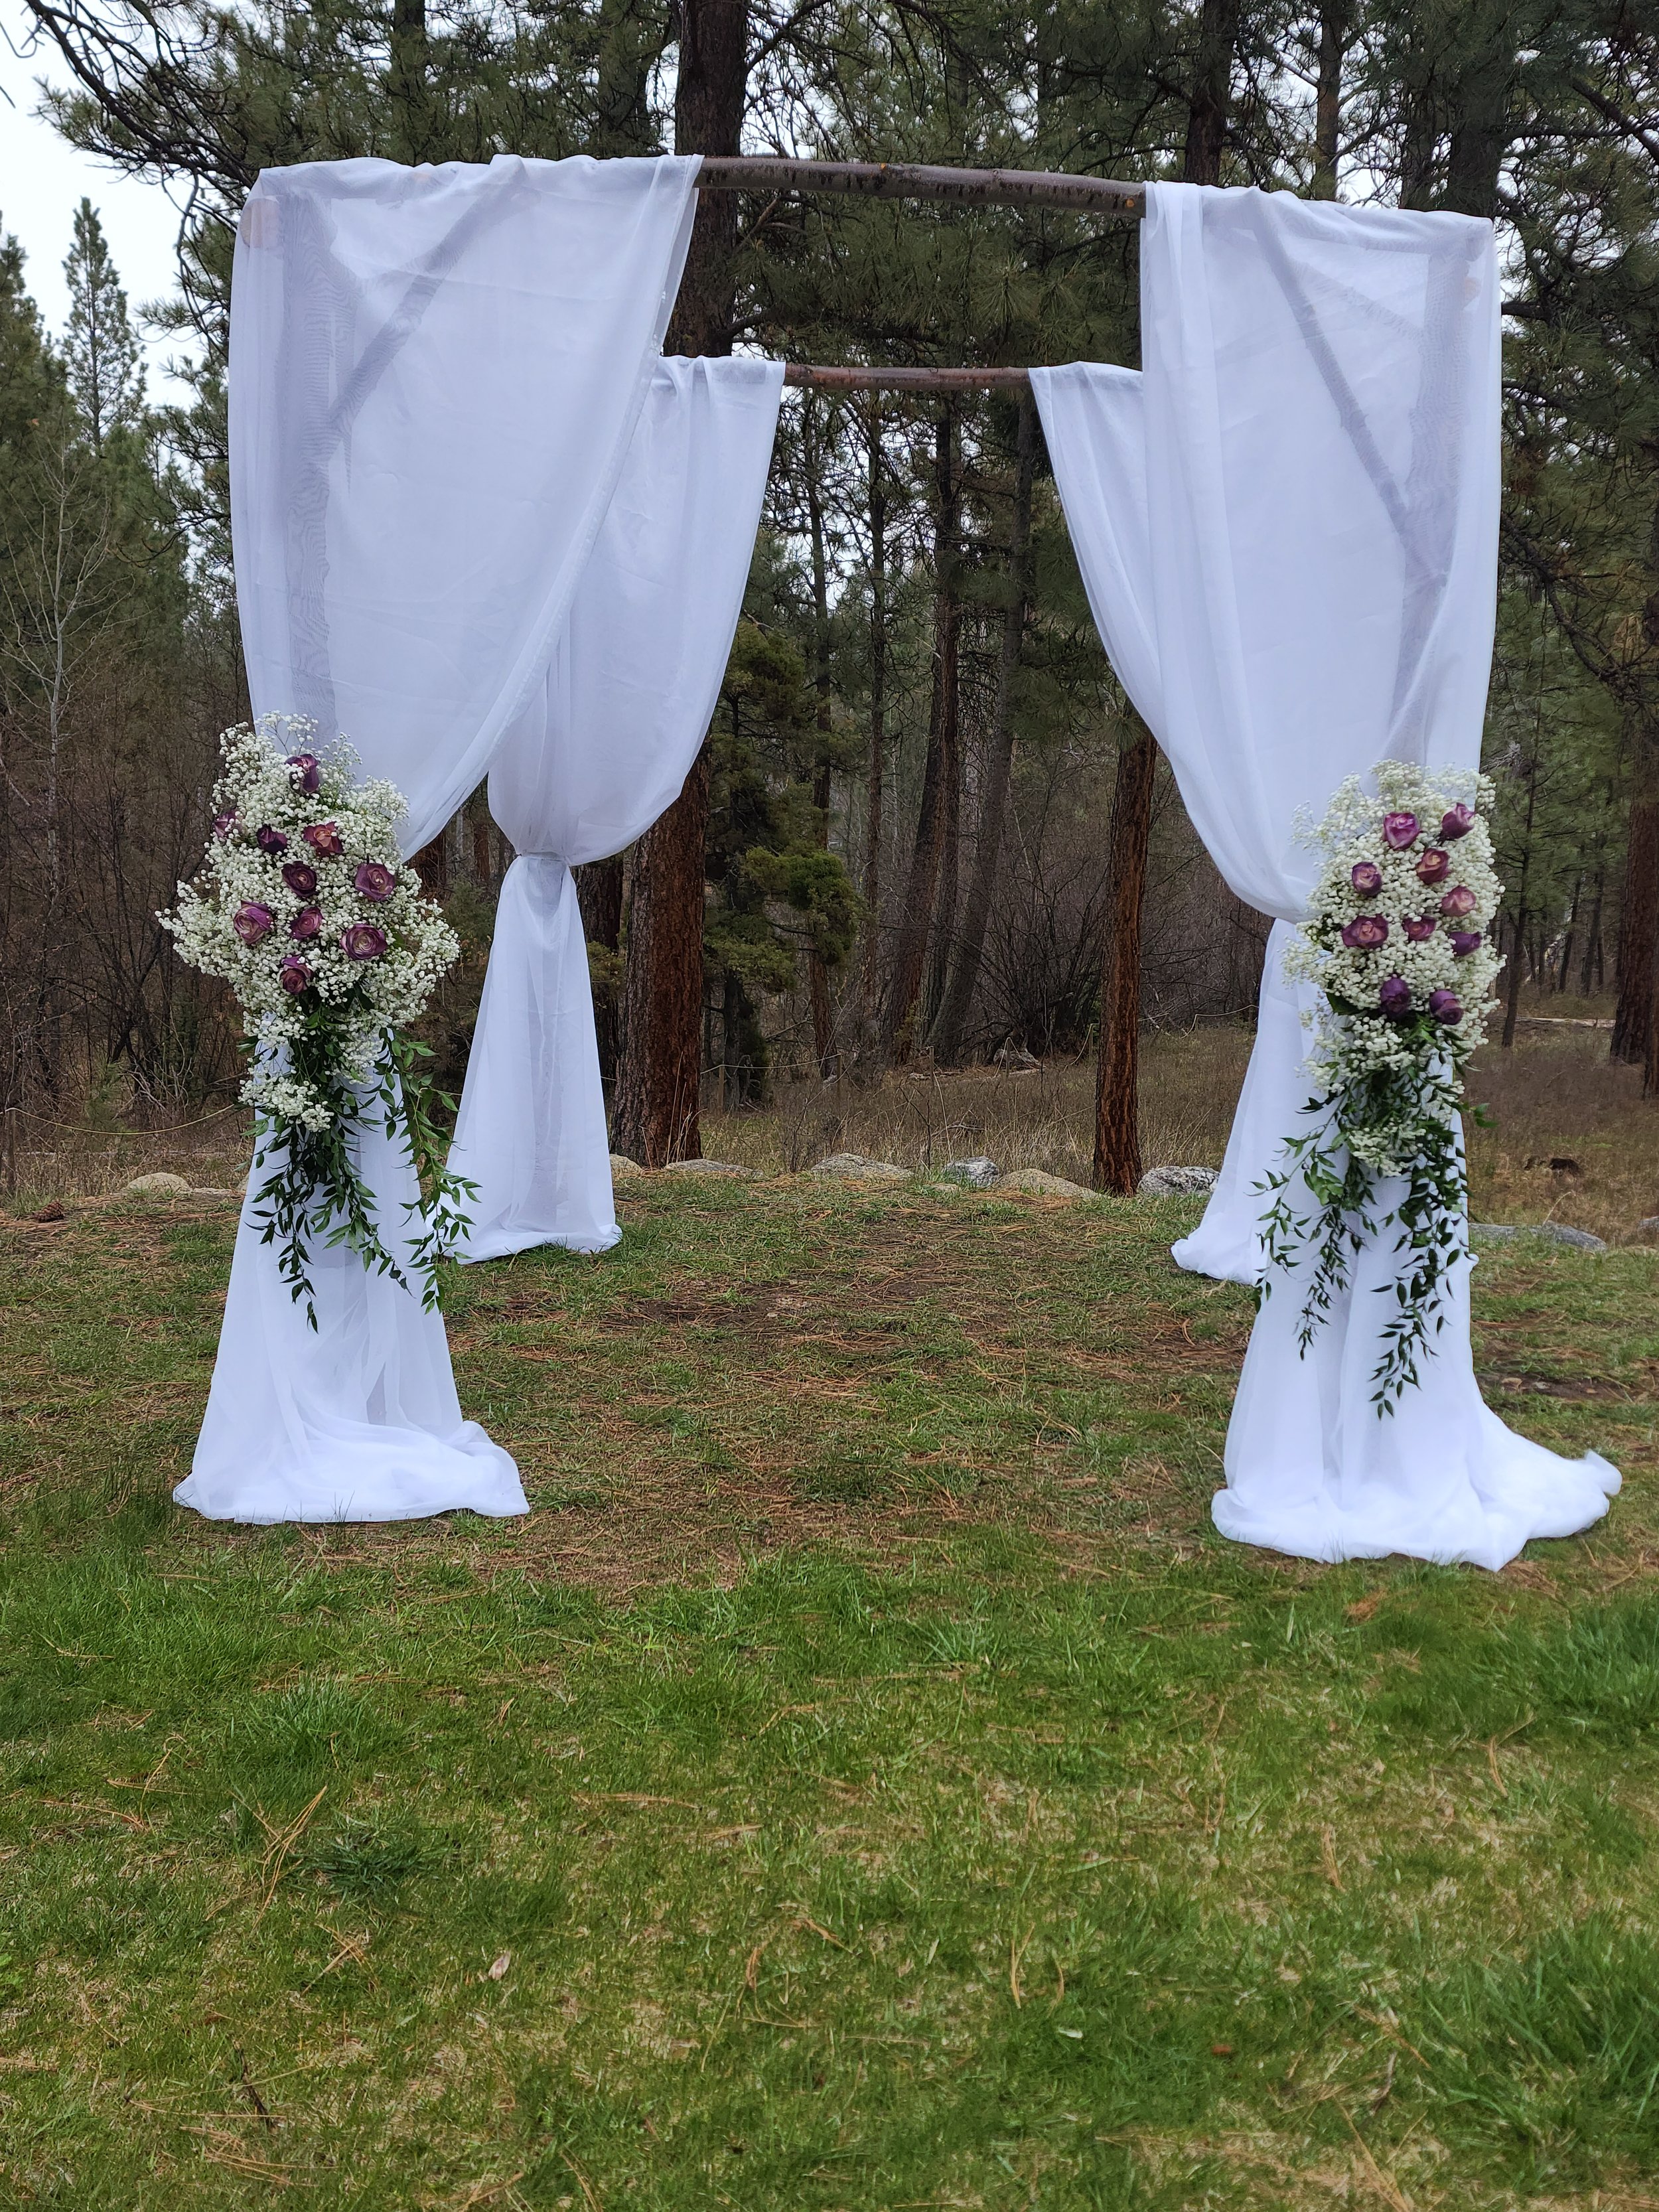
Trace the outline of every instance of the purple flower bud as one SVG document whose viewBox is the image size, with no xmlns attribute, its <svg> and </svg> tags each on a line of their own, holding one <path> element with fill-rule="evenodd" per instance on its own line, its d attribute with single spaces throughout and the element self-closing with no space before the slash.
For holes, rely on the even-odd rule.
<svg viewBox="0 0 1659 2212">
<path fill-rule="evenodd" d="M 387 941 L 385 932 L 374 924 L 361 921 L 350 924 L 342 932 L 340 942 L 346 957 L 353 961 L 366 961 L 378 958 L 386 951 Z"/>
<path fill-rule="evenodd" d="M 1462 1019 L 1463 1007 L 1456 993 L 1440 988 L 1431 994 L 1428 1003 L 1430 1013 L 1444 1025 L 1454 1025 Z"/>
<path fill-rule="evenodd" d="M 1468 805 L 1459 802 L 1443 815 L 1439 832 L 1441 838 L 1448 843 L 1468 835 L 1474 825 L 1475 815 Z"/>
<path fill-rule="evenodd" d="M 1484 939 L 1480 931 L 1457 930 L 1449 933 L 1449 939 L 1455 957 L 1465 957 L 1477 951 Z"/>
<path fill-rule="evenodd" d="M 270 908 L 257 902 L 244 902 L 233 917 L 233 928 L 242 942 L 251 946 L 258 944 L 274 926 L 275 917 Z"/>
<path fill-rule="evenodd" d="M 396 878 L 392 871 L 381 864 L 365 860 L 357 868 L 354 876 L 354 885 L 359 895 L 370 902 L 380 903 L 390 900 L 396 888 Z"/>
<path fill-rule="evenodd" d="M 1419 823 L 1416 814 L 1407 811 L 1385 813 L 1382 827 L 1385 842 L 1395 851 L 1406 851 L 1413 843 L 1419 833 Z"/>
<path fill-rule="evenodd" d="M 1378 915 L 1360 915 L 1346 926 L 1341 932 L 1342 943 L 1350 950 L 1372 950 L 1385 943 L 1389 935 L 1389 923 L 1384 917 Z"/>
<path fill-rule="evenodd" d="M 336 823 L 330 822 L 307 827 L 301 832 L 302 837 L 319 856 L 337 857 L 343 852 L 343 842 Z"/>
<path fill-rule="evenodd" d="M 1444 880 L 1449 872 L 1449 855 L 1442 849 L 1431 848 L 1424 853 L 1416 864 L 1415 872 L 1419 881 L 1427 887 Z"/>
<path fill-rule="evenodd" d="M 212 826 L 214 836 L 223 840 L 231 836 L 238 825 L 239 817 L 235 811 L 215 816 Z"/>
<path fill-rule="evenodd" d="M 289 769 L 295 790 L 307 794 L 314 793 L 319 787 L 322 773 L 320 764 L 315 756 L 307 752 L 300 752 L 287 757 L 286 764 Z"/>
<path fill-rule="evenodd" d="M 314 906 L 307 906 L 296 914 L 289 926 L 289 934 L 295 939 L 303 941 L 316 937 L 321 927 L 322 916 L 320 909 Z"/>
<path fill-rule="evenodd" d="M 312 979 L 312 972 L 307 963 L 296 955 L 289 955 L 282 961 L 279 969 L 279 983 L 283 991 L 292 995 L 297 995 L 307 988 Z"/>
<path fill-rule="evenodd" d="M 1435 934 L 1437 924 L 1434 915 L 1403 917 L 1402 927 L 1407 938 L 1411 943 L 1420 944 L 1430 941 Z"/>
<path fill-rule="evenodd" d="M 1351 881 L 1355 890 L 1364 896 L 1373 896 L 1381 890 L 1382 884 L 1382 871 L 1374 862 L 1362 861 L 1354 866 L 1351 872 Z"/>
<path fill-rule="evenodd" d="M 270 854 L 276 854 L 287 849 L 289 842 L 286 834 L 269 824 L 259 826 L 255 834 L 255 841 L 261 850 Z"/>
<path fill-rule="evenodd" d="M 1380 1010 L 1386 1017 L 1399 1019 L 1409 1013 L 1411 1006 L 1411 992 L 1403 977 L 1395 975 L 1386 979 L 1378 990 L 1378 1003 Z"/>
<path fill-rule="evenodd" d="M 282 872 L 284 882 L 292 891 L 301 896 L 309 897 L 316 890 L 318 878 L 314 869 L 301 860 L 285 865 Z"/>
<path fill-rule="evenodd" d="M 1440 911 L 1443 915 L 1452 918 L 1461 918 L 1473 913 L 1477 903 L 1474 893 L 1467 886 L 1456 885 L 1446 892 L 1440 902 Z"/>
</svg>

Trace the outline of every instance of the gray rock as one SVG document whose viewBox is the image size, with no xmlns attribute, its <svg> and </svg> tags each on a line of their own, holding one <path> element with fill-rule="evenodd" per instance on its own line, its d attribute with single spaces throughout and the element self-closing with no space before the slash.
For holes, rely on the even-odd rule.
<svg viewBox="0 0 1659 2212">
<path fill-rule="evenodd" d="M 155 1195 L 187 1193 L 191 1188 L 186 1178 L 169 1172 L 159 1171 L 136 1177 L 125 1186 L 124 1195 Z"/>
<path fill-rule="evenodd" d="M 1638 1236 L 1659 1237 L 1659 1215 L 1645 1218 L 1638 1223 L 1636 1231 Z"/>
<path fill-rule="evenodd" d="M 1478 1242 L 1506 1243 L 1522 1237 L 1534 1237 L 1593 1253 L 1605 1253 L 1609 1248 L 1606 1241 L 1568 1224 L 1552 1222 L 1514 1224 L 1471 1224 L 1471 1238 Z"/>
<path fill-rule="evenodd" d="M 698 1158 L 671 1163 L 665 1167 L 663 1172 L 739 1179 L 757 1179 L 759 1171 L 750 1166 Z"/>
<path fill-rule="evenodd" d="M 233 1190 L 212 1187 L 198 1187 L 191 1186 L 188 1194 L 192 1199 L 226 1201 L 233 1201 L 238 1200 L 240 1194 Z"/>
<path fill-rule="evenodd" d="M 994 1187 L 999 1194 L 1046 1195 L 1076 1200 L 1093 1198 L 1097 1194 L 1089 1188 L 1040 1170 L 1030 1169 L 1011 1172 L 1000 1177 Z"/>
<path fill-rule="evenodd" d="M 637 1178 L 644 1175 L 645 1170 L 629 1158 L 612 1153 L 609 1158 L 613 1182 Z"/>
<path fill-rule="evenodd" d="M 1152 1197 L 1205 1194 L 1212 1189 L 1218 1179 L 1218 1171 L 1205 1167 L 1190 1165 L 1166 1165 L 1152 1169 L 1144 1173 L 1138 1186 L 1138 1194 Z"/>
<path fill-rule="evenodd" d="M 940 1180 L 953 1182 L 969 1188 L 982 1190 L 991 1188 L 997 1182 L 999 1171 L 995 1163 L 988 1158 L 980 1156 L 948 1162 L 939 1172 Z"/>
<path fill-rule="evenodd" d="M 850 1152 L 842 1152 L 829 1156 L 815 1164 L 808 1171 L 812 1176 L 849 1181 L 908 1181 L 911 1179 L 909 1171 L 890 1164 Z"/>
</svg>

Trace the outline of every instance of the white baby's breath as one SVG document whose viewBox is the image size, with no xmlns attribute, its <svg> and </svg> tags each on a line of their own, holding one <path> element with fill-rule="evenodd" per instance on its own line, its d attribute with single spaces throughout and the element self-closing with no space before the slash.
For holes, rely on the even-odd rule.
<svg viewBox="0 0 1659 2212">
<path fill-rule="evenodd" d="M 398 1034 L 418 1018 L 459 949 L 459 939 L 402 859 L 398 832 L 408 810 L 394 784 L 359 777 L 357 757 L 343 739 L 318 749 L 314 723 L 277 714 L 223 733 L 213 836 L 198 877 L 179 885 L 178 908 L 158 917 L 187 963 L 230 985 L 241 1011 L 251 1063 L 240 1095 L 258 1113 L 258 1164 L 274 1170 L 258 1197 L 270 1205 L 266 1237 L 283 1234 L 282 1266 L 296 1297 L 312 1297 L 305 1262 L 309 1233 L 349 1242 L 369 1263 L 399 1273 L 380 1237 L 356 1165 L 354 1137 L 368 1110 L 384 1108 L 388 1131 L 401 1131 L 425 1181 L 441 1182 L 414 1048 Z M 415 1243 L 415 1261 L 435 1301 L 435 1267 L 465 1213 L 447 1189 Z"/>
</svg>

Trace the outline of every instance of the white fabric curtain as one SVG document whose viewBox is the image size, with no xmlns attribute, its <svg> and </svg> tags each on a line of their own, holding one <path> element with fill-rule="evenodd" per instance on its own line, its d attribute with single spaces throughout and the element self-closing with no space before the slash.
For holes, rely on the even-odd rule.
<svg viewBox="0 0 1659 2212">
<path fill-rule="evenodd" d="M 1191 818 L 1233 891 L 1283 923 L 1302 917 L 1318 860 L 1296 837 L 1298 809 L 1321 816 L 1337 782 L 1388 757 L 1449 766 L 1478 760 L 1493 629 L 1498 492 L 1498 289 L 1491 225 L 1465 218 L 1304 202 L 1289 194 L 1154 185 L 1141 232 L 1142 373 L 1079 365 L 1034 374 L 1037 401 L 1091 603 L 1121 682 L 1168 754 Z M 1394 1273 L 1387 1231 L 1306 1360 L 1295 1346 L 1297 1285 L 1282 1282 L 1257 1321 L 1231 1424 L 1217 1525 L 1238 1538 L 1322 1559 L 1391 1551 L 1499 1565 L 1531 1534 L 1559 1534 L 1594 1519 L 1617 1478 L 1598 1460 L 1567 1464 L 1514 1438 L 1480 1407 L 1468 1356 L 1467 1283 L 1408 1410 L 1379 1422 L 1370 1397 L 1383 1310 L 1369 1286 Z M 1279 979 L 1267 994 L 1225 1199 L 1188 1252 L 1254 1279 L 1250 1188 L 1272 1158 L 1253 1150 L 1297 1090 L 1304 1042 Z"/>
<path fill-rule="evenodd" d="M 367 773 L 392 779 L 408 799 L 405 851 L 418 849 L 483 777 L 499 742 L 538 688 L 604 516 L 656 362 L 690 236 L 696 160 L 544 162 L 500 156 L 488 166 L 410 169 L 380 161 L 317 164 L 264 173 L 244 207 L 234 265 L 229 374 L 232 514 L 238 597 L 254 714 L 302 714 L 353 743 Z M 317 1331 L 277 1278 L 275 1255 L 252 1224 L 254 1178 L 238 1235 L 216 1370 L 191 1474 L 174 1495 L 209 1516 L 255 1522 L 412 1517 L 463 1506 L 494 1515 L 526 1510 L 514 1462 L 459 1413 L 441 1319 L 340 1247 L 313 1253 Z M 384 1239 L 397 1250 L 417 1189 L 399 1150 L 372 1135 L 362 1155 Z"/>
<path fill-rule="evenodd" d="M 505 881 L 450 1161 L 478 1188 L 465 1257 L 477 1261 L 550 1243 L 587 1252 L 609 1249 L 618 1238 L 586 946 L 571 867 L 617 853 L 637 839 L 677 796 L 709 725 L 739 614 L 763 501 L 782 388 L 781 363 L 702 358 L 659 362 L 619 481 L 544 682 L 495 755 L 489 777 L 489 807 L 518 854 Z"/>
</svg>

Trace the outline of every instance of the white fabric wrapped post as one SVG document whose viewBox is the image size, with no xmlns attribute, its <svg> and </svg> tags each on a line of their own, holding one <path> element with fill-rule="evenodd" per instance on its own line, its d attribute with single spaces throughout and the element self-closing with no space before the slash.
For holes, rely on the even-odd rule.
<svg viewBox="0 0 1659 2212">
<path fill-rule="evenodd" d="M 497 751 L 489 776 L 490 810 L 519 854 L 505 880 L 450 1163 L 478 1188 L 464 1258 L 478 1261 L 549 1243 L 598 1252 L 618 1241 L 586 945 L 570 867 L 618 852 L 640 836 L 677 796 L 708 727 L 738 618 L 763 501 L 782 387 L 782 364 L 752 360 L 675 359 L 658 363 L 619 480 L 544 684 Z"/>
<path fill-rule="evenodd" d="M 659 349 L 690 233 L 696 160 L 544 163 L 499 156 L 490 166 L 410 169 L 380 161 L 309 165 L 262 175 L 243 212 L 234 272 L 230 362 L 232 511 L 239 605 L 254 713 L 301 713 L 355 744 L 366 774 L 390 777 L 406 795 L 408 852 L 425 843 L 483 775 L 498 743 L 539 684 L 611 494 Z M 252 1522 L 398 1519 L 464 1507 L 494 1515 L 526 1510 L 514 1462 L 459 1412 L 442 1319 L 340 1247 L 313 1253 L 318 1330 L 293 1302 L 253 1222 L 252 1181 L 236 1243 L 217 1364 L 191 1474 L 174 1496 L 209 1516 Z M 407 1158 L 371 1136 L 360 1162 L 386 1241 L 395 1247 L 419 1193 Z"/>
<path fill-rule="evenodd" d="M 1303 202 L 1289 195 L 1154 185 L 1142 228 L 1142 374 L 1082 366 L 1033 374 L 1049 448 L 1095 614 L 1121 680 L 1170 757 L 1190 816 L 1232 890 L 1283 923 L 1304 915 L 1318 861 L 1295 837 L 1297 810 L 1322 814 L 1337 783 L 1389 757 L 1445 767 L 1477 762 L 1493 630 L 1498 487 L 1498 295 L 1491 226 L 1468 219 Z M 1322 1559 L 1392 1552 L 1498 1565 L 1533 1534 L 1563 1534 L 1596 1518 L 1618 1477 L 1598 1458 L 1567 1463 L 1512 1436 L 1480 1405 L 1469 1356 L 1466 1269 L 1419 1388 L 1393 1417 L 1379 1420 L 1370 1396 L 1386 1308 L 1372 1291 L 1394 1278 L 1393 1232 L 1383 1231 L 1305 1360 L 1297 1346 L 1297 1285 L 1282 1280 L 1256 1322 L 1231 1426 L 1216 1523 L 1231 1536 Z M 1297 1085 L 1304 1047 L 1280 978 L 1265 1005 L 1227 1196 L 1185 1252 L 1243 1273 L 1255 1232 L 1244 1215 L 1272 1156 L 1255 1150 Z"/>
</svg>

